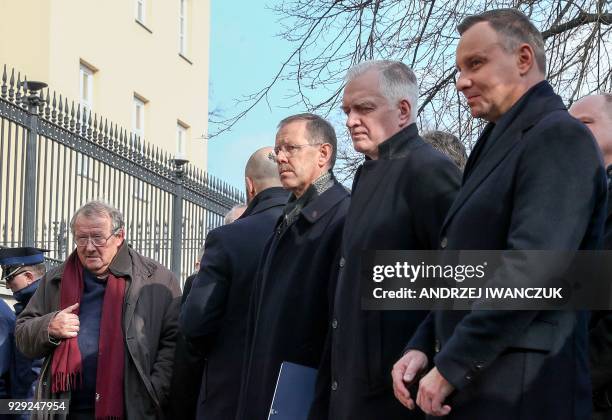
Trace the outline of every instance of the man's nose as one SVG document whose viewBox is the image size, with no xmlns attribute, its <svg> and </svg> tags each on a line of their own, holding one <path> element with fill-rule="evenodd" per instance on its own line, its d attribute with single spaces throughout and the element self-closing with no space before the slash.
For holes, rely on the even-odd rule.
<svg viewBox="0 0 612 420">
<path fill-rule="evenodd" d="M 357 114 L 356 113 L 351 111 L 346 114 L 347 118 L 346 123 L 346 127 L 350 129 L 359 125 L 360 124 L 360 120 Z"/>
<path fill-rule="evenodd" d="M 94 246 L 92 241 L 91 238 L 88 238 L 87 244 L 85 248 L 87 251 L 91 252 L 96 250 L 96 247 Z"/>
<path fill-rule="evenodd" d="M 456 84 L 456 89 L 461 92 L 466 89 L 472 86 L 471 80 L 467 77 L 466 77 L 461 73 L 457 73 Z"/>
<path fill-rule="evenodd" d="M 283 150 L 279 150 L 277 154 L 276 152 L 276 157 L 275 159 L 278 165 L 279 164 L 289 162 L 286 154 Z"/>
</svg>

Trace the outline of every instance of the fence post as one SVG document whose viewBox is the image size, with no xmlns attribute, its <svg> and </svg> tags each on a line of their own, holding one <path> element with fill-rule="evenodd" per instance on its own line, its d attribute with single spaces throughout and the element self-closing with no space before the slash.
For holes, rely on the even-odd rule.
<svg viewBox="0 0 612 420">
<path fill-rule="evenodd" d="M 174 178 L 176 185 L 173 198 L 172 219 L 171 248 L 171 270 L 181 283 L 181 260 L 183 241 L 182 223 L 183 215 L 183 181 L 184 171 L 183 167 L 189 160 L 176 158 L 171 160 L 174 165 Z"/>
<path fill-rule="evenodd" d="M 26 145 L 25 148 L 26 157 L 25 164 L 25 183 L 24 187 L 22 244 L 25 246 L 35 246 L 36 234 L 36 205 L 37 197 L 36 193 L 37 179 L 37 147 L 38 125 L 39 121 L 38 110 L 39 105 L 45 101 L 39 96 L 39 91 L 48 85 L 42 82 L 28 81 L 23 83 L 26 96 L 25 102 L 29 116 L 28 120 Z"/>
</svg>

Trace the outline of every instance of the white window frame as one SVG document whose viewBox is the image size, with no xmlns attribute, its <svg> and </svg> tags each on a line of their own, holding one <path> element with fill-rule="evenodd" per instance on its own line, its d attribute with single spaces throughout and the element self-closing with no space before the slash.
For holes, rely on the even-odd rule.
<svg viewBox="0 0 612 420">
<path fill-rule="evenodd" d="M 188 135 L 188 131 L 189 127 L 185 125 L 180 122 L 177 122 L 177 139 L 176 158 L 184 159 L 186 156 L 186 150 Z"/>
<path fill-rule="evenodd" d="M 133 101 L 132 124 L 132 131 L 136 137 L 140 137 L 142 143 L 143 139 L 144 140 L 146 124 L 145 123 L 145 113 L 146 101 L 140 97 L 134 94 Z M 138 122 L 140 122 L 140 127 L 137 126 Z"/>
<path fill-rule="evenodd" d="M 146 23 L 146 0 L 135 0 L 135 19 L 140 22 L 144 24 Z"/>
<path fill-rule="evenodd" d="M 178 30 L 179 42 L 179 53 L 185 56 L 187 55 L 187 51 L 188 43 L 187 45 L 188 25 L 188 17 L 189 17 L 187 0 L 179 0 L 179 26 Z"/>
<path fill-rule="evenodd" d="M 80 153 L 78 155 L 77 153 L 76 165 L 77 175 L 88 178 L 92 178 L 91 177 L 90 158 Z"/>
<path fill-rule="evenodd" d="M 93 87 L 94 70 L 82 63 L 80 64 L 79 79 L 79 95 L 81 107 L 84 109 L 92 110 L 93 106 L 93 98 L 94 90 L 93 92 L 94 85 Z"/>
</svg>

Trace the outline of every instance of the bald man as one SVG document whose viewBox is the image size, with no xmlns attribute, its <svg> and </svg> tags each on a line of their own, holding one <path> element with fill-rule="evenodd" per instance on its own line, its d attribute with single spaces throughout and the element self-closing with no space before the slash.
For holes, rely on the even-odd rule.
<svg viewBox="0 0 612 420">
<path fill-rule="evenodd" d="M 271 146 L 257 150 L 248 160 L 245 171 L 245 182 L 248 205 L 242 216 L 234 222 L 212 230 L 207 236 L 204 255 L 200 264 L 200 269 L 181 312 L 180 327 L 183 334 L 195 344 L 207 360 L 196 409 L 198 419 L 231 419 L 235 417 L 244 353 L 248 307 L 253 278 L 258 266 L 261 253 L 288 198 L 289 193 L 282 189 L 275 161 L 269 157 L 273 152 Z M 194 418 L 187 413 L 186 418 Z"/>
<path fill-rule="evenodd" d="M 612 420 L 612 311 L 595 311 L 592 315 L 589 327 L 589 351 L 593 392 L 593 420 Z M 606 94 L 586 96 L 572 105 L 569 111 L 571 115 L 580 120 L 589 128 L 602 152 L 604 163 L 607 169 L 608 183 L 608 196 L 607 215 L 604 234 L 604 243 L 605 249 L 612 250 L 612 94 Z"/>
</svg>

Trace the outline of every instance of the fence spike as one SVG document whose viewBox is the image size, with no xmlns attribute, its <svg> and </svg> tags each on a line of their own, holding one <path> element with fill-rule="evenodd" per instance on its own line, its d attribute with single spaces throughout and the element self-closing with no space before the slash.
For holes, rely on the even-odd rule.
<svg viewBox="0 0 612 420">
<path fill-rule="evenodd" d="M 9 101 L 13 102 L 14 100 L 15 94 L 14 85 L 15 81 L 14 74 L 15 71 L 13 67 L 11 70 L 11 76 L 9 82 L 9 91 L 8 89 L 9 95 Z"/>
<path fill-rule="evenodd" d="M 103 132 L 104 143 L 106 147 L 110 150 L 112 150 L 108 133 L 108 120 L 109 119 L 105 118 L 102 132 Z"/>
<path fill-rule="evenodd" d="M 21 74 L 19 71 L 18 74 L 16 86 L 16 90 L 15 103 L 19 105 L 22 97 L 22 89 L 21 78 Z"/>
<path fill-rule="evenodd" d="M 6 64 L 4 64 L 2 76 L 1 81 L 2 79 L 2 84 L 0 88 L 0 97 L 4 99 L 6 99 L 7 87 L 7 69 Z"/>
<path fill-rule="evenodd" d="M 93 126 L 93 139 L 96 143 L 100 143 L 99 133 L 98 128 L 98 124 L 97 117 L 98 119 L 97 113 L 94 113 Z"/>
<path fill-rule="evenodd" d="M 69 113 L 68 101 L 67 98 L 64 98 L 64 127 L 67 128 L 69 127 L 70 118 Z"/>
<path fill-rule="evenodd" d="M 107 137 L 108 141 L 108 145 L 109 149 L 114 150 L 116 150 L 116 148 L 113 136 L 113 124 L 112 120 L 109 124 L 108 128 Z"/>
<path fill-rule="evenodd" d="M 58 116 L 58 123 L 59 125 L 63 125 L 63 102 L 64 104 L 63 99 L 61 94 L 59 94 Z"/>
<path fill-rule="evenodd" d="M 51 112 L 50 105 L 50 90 L 47 86 L 46 92 L 46 96 L 44 101 L 45 103 L 44 113 L 44 117 L 47 119 L 49 119 L 50 115 L 50 110 Z"/>
<path fill-rule="evenodd" d="M 52 108 L 52 121 L 53 123 L 57 123 L 57 117 L 58 113 L 57 108 L 56 93 L 54 90 L 53 97 L 51 106 Z"/>
<path fill-rule="evenodd" d="M 93 131 L 92 128 L 92 124 L 91 109 L 84 108 L 87 112 L 88 110 L 87 115 L 87 134 L 88 138 L 92 138 Z M 85 124 L 85 113 L 84 111 L 83 120 Z"/>
<path fill-rule="evenodd" d="M 83 132 L 81 132 L 81 107 L 80 103 L 77 104 L 76 117 L 75 121 L 76 123 L 75 127 L 77 135 L 78 134 L 84 134 L 84 126 L 83 128 Z M 74 101 L 72 105 L 74 109 Z"/>
</svg>

